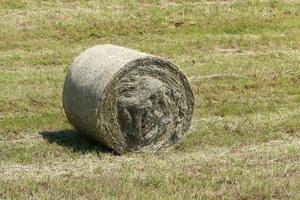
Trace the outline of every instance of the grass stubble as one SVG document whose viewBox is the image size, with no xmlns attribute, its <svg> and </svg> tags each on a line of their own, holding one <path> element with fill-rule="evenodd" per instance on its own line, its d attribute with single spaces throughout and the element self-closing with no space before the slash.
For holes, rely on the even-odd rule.
<svg viewBox="0 0 300 200">
<path fill-rule="evenodd" d="M 2 0 L 0 4 L 0 152 L 0 198 L 5 199 L 141 199 L 192 199 L 300 199 L 300 86 L 300 2 L 295 0 L 273 1 L 177 1 L 64 1 Z M 196 103 L 193 124 L 189 135 L 181 142 L 167 152 L 152 155 L 144 154 L 131 154 L 116 156 L 109 150 L 77 134 L 66 120 L 61 103 L 62 87 L 68 63 L 83 50 L 93 45 L 105 43 L 117 44 L 169 58 L 179 66 L 190 79 L 196 98 Z"/>
</svg>

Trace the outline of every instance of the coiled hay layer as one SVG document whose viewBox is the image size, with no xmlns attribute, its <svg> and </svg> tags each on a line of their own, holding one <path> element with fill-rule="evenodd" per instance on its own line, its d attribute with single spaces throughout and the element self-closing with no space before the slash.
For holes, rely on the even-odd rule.
<svg viewBox="0 0 300 200">
<path fill-rule="evenodd" d="M 122 153 L 130 151 L 139 151 L 154 152 L 159 149 L 172 145 L 184 136 L 190 125 L 194 106 L 194 97 L 189 82 L 183 73 L 171 62 L 161 58 L 143 53 L 127 48 L 111 45 L 99 45 L 86 50 L 76 58 L 69 68 L 64 85 L 63 98 L 64 109 L 68 119 L 78 131 L 104 144 L 118 152 Z"/>
</svg>

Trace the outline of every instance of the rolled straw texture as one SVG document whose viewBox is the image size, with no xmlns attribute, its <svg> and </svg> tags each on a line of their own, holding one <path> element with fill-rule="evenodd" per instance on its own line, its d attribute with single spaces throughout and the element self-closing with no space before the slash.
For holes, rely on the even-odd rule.
<svg viewBox="0 0 300 200">
<path fill-rule="evenodd" d="M 190 85 L 185 75 L 172 63 L 165 59 L 126 48 L 112 45 L 98 45 L 86 50 L 77 57 L 70 66 L 65 80 L 63 94 L 63 105 L 68 119 L 75 128 L 81 133 L 86 135 L 111 148 L 120 153 L 135 151 L 154 152 L 162 148 L 168 147 L 181 139 L 186 133 L 191 123 L 194 105 L 194 96 Z"/>
</svg>

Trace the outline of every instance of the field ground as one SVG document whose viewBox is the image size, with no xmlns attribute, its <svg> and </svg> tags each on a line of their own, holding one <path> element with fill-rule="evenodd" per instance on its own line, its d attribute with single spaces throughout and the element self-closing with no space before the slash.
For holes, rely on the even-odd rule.
<svg viewBox="0 0 300 200">
<path fill-rule="evenodd" d="M 300 199 L 300 2 L 296 0 L 265 0 L 188 1 L 149 0 L 139 1 L 84 1 L 0 0 L 0 176 L 0 199 L 192 199 Z M 93 45 L 111 43 L 166 57 L 178 64 L 191 81 L 196 97 L 195 114 L 190 134 L 179 144 L 167 152 L 153 155 L 143 154 L 132 154 L 117 156 L 108 150 L 77 134 L 66 120 L 61 103 L 62 87 L 68 64 L 83 50 Z"/>
</svg>

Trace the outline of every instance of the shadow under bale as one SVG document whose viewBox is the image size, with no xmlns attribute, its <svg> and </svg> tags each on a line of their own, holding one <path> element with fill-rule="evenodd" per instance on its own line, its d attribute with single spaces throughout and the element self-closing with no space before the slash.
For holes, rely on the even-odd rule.
<svg viewBox="0 0 300 200">
<path fill-rule="evenodd" d="M 84 154 L 92 152 L 101 153 L 110 153 L 116 155 L 117 153 L 107 147 L 96 142 L 82 135 L 77 131 L 73 130 L 69 129 L 71 130 L 48 131 L 40 132 L 39 134 L 46 140 L 50 143 L 55 143 L 62 146 L 70 149 L 75 152 L 78 152 Z"/>
</svg>

